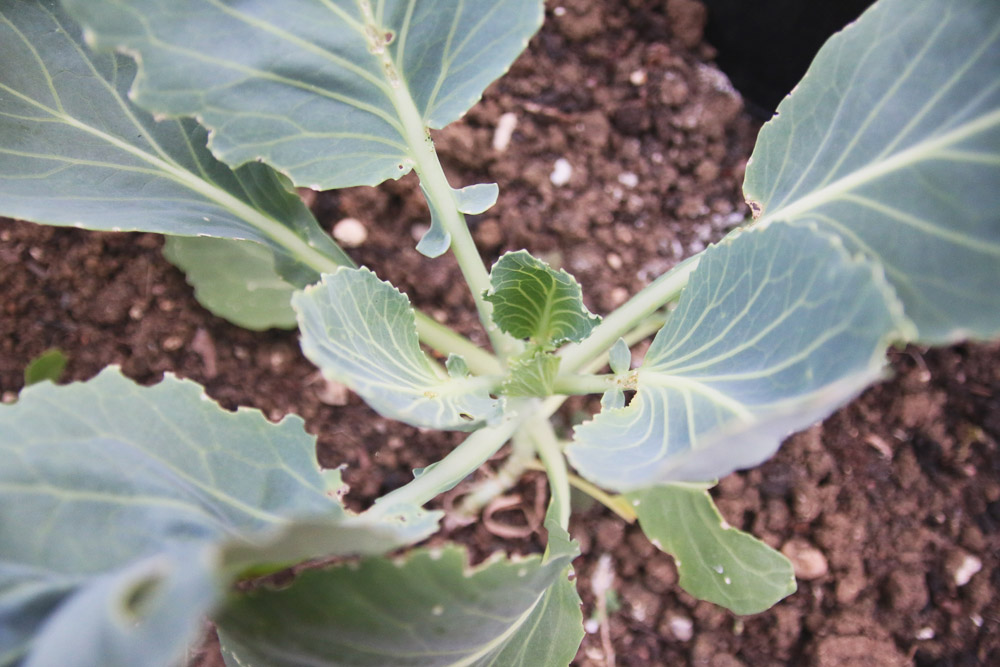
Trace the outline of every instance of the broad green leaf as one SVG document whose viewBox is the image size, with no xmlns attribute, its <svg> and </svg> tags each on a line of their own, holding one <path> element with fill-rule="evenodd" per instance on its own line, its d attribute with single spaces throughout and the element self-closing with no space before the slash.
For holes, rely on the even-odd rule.
<svg viewBox="0 0 1000 667">
<path fill-rule="evenodd" d="M 237 4 L 203 0 L 67 0 L 63 3 L 90 29 L 93 44 L 137 54 L 143 71 L 134 88 L 135 100 L 146 108 L 171 117 L 195 116 L 212 130 L 211 148 L 216 156 L 234 166 L 260 159 L 290 176 L 296 184 L 321 190 L 356 185 L 372 185 L 405 175 L 413 165 L 415 145 L 426 141 L 425 127 L 440 128 L 459 118 L 477 101 L 488 84 L 505 72 L 543 21 L 542 0 L 468 0 L 446 5 L 438 2 L 393 0 L 249 0 Z"/>
<path fill-rule="evenodd" d="M 503 382 L 501 390 L 504 395 L 514 397 L 546 397 L 552 395 L 561 359 L 553 355 L 540 352 L 527 357 L 512 360 L 509 366 L 508 375 Z"/>
<path fill-rule="evenodd" d="M 279 276 L 274 267 L 274 254 L 265 247 L 253 242 L 224 239 L 187 237 L 167 237 L 163 252 L 166 258 L 185 273 L 187 280 L 195 289 L 195 295 L 200 304 L 214 314 L 247 329 L 262 330 L 274 327 L 290 329 L 297 326 L 295 313 L 290 304 L 295 288 Z"/>
<path fill-rule="evenodd" d="M 44 381 L 57 382 L 63 374 L 68 360 L 64 352 L 57 348 L 51 348 L 30 361 L 24 372 L 24 382 L 25 386 Z"/>
<path fill-rule="evenodd" d="M 414 313 L 406 296 L 368 270 L 340 268 L 336 273 L 324 275 L 321 282 L 294 295 L 292 303 L 297 312 L 304 354 L 329 378 L 347 385 L 382 415 L 421 427 L 468 430 L 499 415 L 499 402 L 489 396 L 490 384 L 474 377 L 460 378 L 450 377 L 420 349 Z"/>
<path fill-rule="evenodd" d="M 491 269 L 491 289 L 484 297 L 494 306 L 493 321 L 505 332 L 517 338 L 528 339 L 541 348 L 554 348 L 566 342 L 578 342 L 584 339 L 600 320 L 583 305 L 581 289 L 576 280 L 564 270 L 556 271 L 523 250 L 504 254 Z"/>
<path fill-rule="evenodd" d="M 677 306 L 652 343 L 637 374 L 637 392 L 628 407 L 604 411 L 578 428 L 566 454 L 579 471 L 595 483 L 620 490 L 631 490 L 669 481 L 705 481 L 766 460 L 788 434 L 823 418 L 881 376 L 886 346 L 906 324 L 900 320 L 898 304 L 877 268 L 862 259 L 849 257 L 838 240 L 803 227 L 775 224 L 765 228 L 734 233 L 705 252 Z"/>
<path fill-rule="evenodd" d="M 150 115 L 132 104 L 126 94 L 136 73 L 133 61 L 124 57 L 91 54 L 81 42 L 80 30 L 63 14 L 55 0 L 11 0 L 0 5 L 0 50 L 5 60 L 0 72 L 0 214 L 40 223 L 117 231 L 149 231 L 186 236 L 208 236 L 255 240 L 294 254 L 282 254 L 280 271 L 298 284 L 306 284 L 317 274 L 299 264 L 299 260 L 325 265 L 350 264 L 350 260 L 319 227 L 309 211 L 274 171 L 264 165 L 250 164 L 234 172 L 211 156 L 206 147 L 207 133 L 192 120 L 154 121 Z"/>
<path fill-rule="evenodd" d="M 230 579 L 247 568 L 280 565 L 326 554 L 380 554 L 432 533 L 438 516 L 405 507 L 394 508 L 383 521 L 349 514 L 331 494 L 340 486 L 339 473 L 322 474 L 315 460 L 315 442 L 295 416 L 274 425 L 256 411 L 227 412 L 206 398 L 198 384 L 168 376 L 155 387 L 139 387 L 110 368 L 89 382 L 59 387 L 45 383 L 26 388 L 16 404 L 0 408 L 0 520 L 5 536 L 0 545 L 0 665 L 15 661 L 30 651 L 27 664 L 162 665 L 174 662 L 199 629 L 199 618 L 215 604 Z M 57 655 L 74 655 L 73 660 L 58 662 Z"/>
<path fill-rule="evenodd" d="M 723 606 L 738 614 L 753 614 L 766 610 L 797 589 L 791 563 L 784 556 L 750 535 L 728 525 L 720 515 L 705 487 L 677 484 L 649 488 L 627 494 L 643 531 L 657 547 L 673 556 L 678 569 L 680 586 L 692 596 Z"/>
<path fill-rule="evenodd" d="M 381 666 L 406 667 L 505 665 L 527 667 L 567 665 L 573 659 L 583 635 L 580 601 L 569 575 L 578 549 L 554 519 L 559 510 L 553 506 L 546 520 L 551 539 L 546 555 L 517 559 L 494 558 L 475 568 L 469 568 L 464 548 L 450 544 L 441 549 L 419 549 L 400 559 L 370 558 L 357 563 L 303 573 L 290 587 L 280 590 L 261 589 L 232 599 L 217 619 L 224 657 L 228 666 L 265 664 L 271 667 Z"/>
<path fill-rule="evenodd" d="M 854 24 L 827 41 L 798 87 L 778 106 L 777 117 L 763 127 L 747 170 L 744 191 L 759 215 L 757 226 L 779 221 L 816 225 L 841 237 L 848 249 L 862 251 L 880 263 L 917 329 L 916 340 L 938 344 L 968 338 L 988 338 L 1000 335 L 1000 291 L 995 287 L 1000 270 L 1000 64 L 1000 4 L 993 0 L 880 0 Z"/>
</svg>

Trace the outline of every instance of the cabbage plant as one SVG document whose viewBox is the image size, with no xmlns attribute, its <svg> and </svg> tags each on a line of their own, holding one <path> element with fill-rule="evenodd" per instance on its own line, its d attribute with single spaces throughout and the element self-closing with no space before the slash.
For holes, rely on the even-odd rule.
<svg viewBox="0 0 1000 667">
<path fill-rule="evenodd" d="M 1000 5 L 993 0 L 881 0 L 824 46 L 803 79 L 761 131 L 743 185 L 754 217 L 719 242 L 660 276 L 604 318 L 589 312 L 574 277 L 520 250 L 484 267 L 463 216 L 490 209 L 501 187 L 491 182 L 455 187 L 443 172 L 428 131 L 459 119 L 524 48 L 543 20 L 543 0 L 3 0 L 0 11 L 0 214 L 50 225 L 166 234 L 168 258 L 186 271 L 206 308 L 247 327 L 298 326 L 304 353 L 328 378 L 347 385 L 381 415 L 419 427 L 467 432 L 461 445 L 359 514 L 344 508 L 340 472 L 318 468 L 314 439 L 295 415 L 273 424 L 255 410 L 223 411 L 196 383 L 169 375 L 158 385 L 140 388 L 112 367 L 85 383 L 29 386 L 0 416 L 0 665 L 176 665 L 208 616 L 215 622 L 228 665 L 565 665 L 573 659 L 583 635 L 580 601 L 571 574 L 578 547 L 568 533 L 573 486 L 640 525 L 655 546 L 674 556 L 684 590 L 743 615 L 762 611 L 796 590 L 790 564 L 781 554 L 724 522 L 707 492 L 719 477 L 766 461 L 786 436 L 820 420 L 886 375 L 886 347 L 912 342 L 931 345 L 1000 337 Z M 320 227 L 293 189 L 376 185 L 412 171 L 418 175 L 432 223 L 416 248 L 429 257 L 454 252 L 490 342 L 486 350 L 412 307 L 406 295 L 353 261 Z M 512 484 L 526 469 L 544 468 L 550 484 L 546 550 L 529 557 L 498 556 L 472 568 L 462 546 L 413 547 L 436 532 L 443 513 L 424 506 L 469 476 L 510 442 L 501 478 Z M 601 411 L 567 434 L 550 419 L 569 395 L 600 394 Z M 315 559 L 287 586 L 246 582 Z M 630 347 L 653 334 L 642 364 L 632 368 Z M 505 490 L 494 479 L 471 492 L 481 500 Z"/>
</svg>

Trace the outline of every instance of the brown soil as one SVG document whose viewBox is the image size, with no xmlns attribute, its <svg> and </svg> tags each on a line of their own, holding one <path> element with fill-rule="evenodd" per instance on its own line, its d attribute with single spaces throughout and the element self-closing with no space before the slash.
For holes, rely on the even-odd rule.
<svg viewBox="0 0 1000 667">
<path fill-rule="evenodd" d="M 1000 579 L 1000 408 L 1000 345 L 968 345 L 939 350 L 911 349 L 890 354 L 896 375 L 820 425 L 792 439 L 763 467 L 723 479 L 715 494 L 727 519 L 793 556 L 800 573 L 800 590 L 768 612 L 744 619 L 681 592 L 672 560 L 602 507 L 583 508 L 571 526 L 584 551 L 576 564 L 586 617 L 595 609 L 589 578 L 602 554 L 611 554 L 620 608 L 610 617 L 611 644 L 619 665 L 1000 665 L 1000 603 L 993 592 Z M 464 120 L 435 137 L 455 186 L 496 180 L 502 187 L 498 206 L 470 221 L 486 262 L 509 249 L 526 248 L 577 275 L 591 310 L 605 314 L 673 264 L 719 238 L 746 215 L 738 185 L 758 126 L 743 112 L 740 98 L 711 64 L 713 49 L 701 42 L 701 6 L 691 0 L 608 2 L 565 0 L 511 71 Z M 15 399 L 27 361 L 53 345 L 69 353 L 66 380 L 84 380 L 112 362 L 137 381 L 152 384 L 167 370 L 198 381 L 225 406 L 256 406 L 273 418 L 296 411 L 318 437 L 319 460 L 326 466 L 345 464 L 351 504 L 358 508 L 410 479 L 410 471 L 442 457 L 461 436 L 420 431 L 375 416 L 355 397 L 324 397 L 324 384 L 300 354 L 294 332 L 247 332 L 211 316 L 196 303 L 181 273 L 162 260 L 155 235 L 98 234 L 0 220 L 0 391 L 5 402 Z M 326 229 L 348 216 L 365 224 L 369 237 L 353 256 L 408 293 L 417 306 L 482 341 L 470 299 L 451 257 L 429 261 L 412 250 L 427 215 L 411 177 L 376 190 L 365 188 L 318 195 L 313 207 Z M 522 552 L 540 549 L 538 532 L 505 538 L 477 523 L 442 535 L 468 544 L 476 560 L 495 550 Z M 544 488 L 532 473 L 516 488 L 515 510 L 496 513 L 496 521 L 535 525 Z M 609 660 L 599 632 L 586 635 L 575 665 L 606 665 Z M 514 113 L 518 124 L 506 149 L 494 148 L 495 129 L 503 113 Z M 556 186 L 550 176 L 559 158 L 573 168 L 567 183 Z M 568 423 L 591 405 L 576 400 L 562 415 Z"/>
</svg>

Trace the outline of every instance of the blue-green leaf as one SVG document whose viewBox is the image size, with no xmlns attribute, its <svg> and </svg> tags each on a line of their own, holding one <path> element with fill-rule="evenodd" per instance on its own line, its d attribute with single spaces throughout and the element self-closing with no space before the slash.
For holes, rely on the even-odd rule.
<svg viewBox="0 0 1000 667">
<path fill-rule="evenodd" d="M 627 494 L 643 531 L 656 546 L 674 557 L 679 575 L 679 585 L 692 596 L 723 606 L 738 614 L 752 614 L 764 611 L 797 589 L 791 562 L 781 554 L 755 538 L 726 524 L 705 488 L 686 484 L 676 484 L 648 488 Z"/>
<path fill-rule="evenodd" d="M 612 347 L 609 353 L 609 365 L 613 373 L 617 375 L 621 375 L 627 373 L 631 367 L 631 354 L 628 346 L 623 338 L 619 338 Z"/>
<path fill-rule="evenodd" d="M 93 44 L 137 54 L 142 70 L 133 94 L 140 105 L 170 117 L 195 116 L 212 130 L 211 150 L 231 166 L 261 160 L 288 174 L 297 185 L 326 189 L 356 185 L 371 185 L 406 174 L 413 165 L 413 142 L 426 140 L 424 126 L 438 129 L 459 118 L 478 100 L 486 86 L 506 70 L 542 23 L 542 0 L 467 0 L 449 5 L 427 1 L 313 0 L 255 0 L 236 3 L 193 0 L 64 0 L 64 4 L 90 29 Z"/>
<path fill-rule="evenodd" d="M 500 403 L 489 395 L 490 384 L 474 377 L 450 377 L 420 349 L 414 313 L 406 296 L 368 270 L 341 268 L 335 274 L 324 275 L 322 281 L 293 296 L 293 307 L 297 310 L 304 354 L 328 377 L 346 385 L 361 396 L 370 406 L 384 416 L 422 427 L 468 430 L 499 415 Z"/>
<path fill-rule="evenodd" d="M 766 460 L 788 434 L 823 418 L 881 376 L 886 345 L 907 325 L 899 316 L 899 305 L 876 267 L 848 255 L 837 239 L 803 227 L 775 224 L 761 230 L 739 231 L 705 252 L 675 310 L 655 338 L 637 375 L 637 394 L 626 408 L 602 411 L 595 419 L 578 427 L 567 454 L 580 472 L 596 483 L 623 491 L 671 481 L 705 481 Z"/>
<path fill-rule="evenodd" d="M 150 231 L 183 236 L 209 236 L 260 241 L 280 253 L 278 271 L 296 284 L 305 285 L 317 276 L 301 262 L 317 265 L 350 264 L 350 260 L 319 227 L 307 208 L 274 171 L 261 164 L 249 164 L 235 172 L 212 157 L 206 148 L 207 132 L 191 120 L 156 121 L 126 96 L 136 71 L 130 58 L 91 54 L 82 43 L 79 28 L 66 17 L 54 0 L 13 0 L 0 6 L 0 53 L 4 53 L 4 65 L 0 70 L 0 214 L 46 224 L 118 231 Z"/>
<path fill-rule="evenodd" d="M 554 519 L 560 510 L 553 505 L 545 522 L 551 538 L 547 555 L 517 559 L 493 558 L 475 568 L 468 567 L 466 550 L 455 545 L 415 551 L 398 560 L 371 557 L 359 563 L 303 573 L 291 586 L 281 590 L 261 589 L 232 599 L 217 620 L 227 666 L 264 665 L 271 667 L 383 666 L 410 667 L 503 665 L 513 667 L 556 667 L 572 661 L 583 635 L 580 601 L 569 575 L 578 549 Z"/>
<path fill-rule="evenodd" d="M 461 189 L 454 190 L 458 210 L 467 214 L 481 214 L 496 204 L 499 193 L 498 185 L 494 183 L 471 185 Z"/>
<path fill-rule="evenodd" d="M 484 298 L 493 305 L 493 321 L 505 332 L 517 338 L 528 339 L 541 348 L 553 348 L 566 342 L 578 342 L 584 339 L 600 320 L 583 305 L 580 285 L 572 276 L 563 270 L 556 271 L 524 250 L 504 254 L 493 267 L 491 273 L 491 289 Z"/>
<path fill-rule="evenodd" d="M 989 338 L 1000 335 L 1000 291 L 996 287 L 1000 263 L 1000 5 L 996 0 L 880 0 L 850 27 L 829 39 L 794 92 L 779 105 L 777 117 L 763 127 L 746 173 L 745 194 L 759 212 L 758 226 L 781 220 L 801 224 L 814 224 L 841 237 L 848 249 L 860 251 L 880 263 L 917 329 L 915 340 L 938 344 L 968 338 Z"/>
<path fill-rule="evenodd" d="M 339 473 L 321 473 L 315 459 L 315 439 L 304 432 L 301 420 L 291 416 L 274 425 L 256 411 L 227 412 L 206 398 L 198 384 L 168 376 L 156 387 L 140 387 L 109 368 L 91 381 L 58 387 L 47 382 L 24 389 L 17 404 L 0 407 L 0 523 L 5 529 L 0 545 L 0 665 L 26 658 L 26 665 L 72 664 L 107 667 L 174 664 L 199 631 L 201 617 L 213 607 L 232 578 L 251 567 L 275 568 L 312 557 L 339 554 L 378 554 L 425 537 L 435 530 L 438 515 L 409 507 L 395 507 L 378 519 L 349 514 L 333 496 L 340 485 Z"/>
<path fill-rule="evenodd" d="M 188 237 L 168 237 L 163 250 L 165 258 L 186 273 L 187 282 L 194 287 L 197 301 L 212 313 L 244 328 L 256 330 L 275 328 L 291 329 L 297 326 L 296 315 L 291 306 L 291 298 L 296 288 L 283 279 L 275 270 L 273 253 L 263 246 L 254 242 L 223 239 Z"/>
</svg>

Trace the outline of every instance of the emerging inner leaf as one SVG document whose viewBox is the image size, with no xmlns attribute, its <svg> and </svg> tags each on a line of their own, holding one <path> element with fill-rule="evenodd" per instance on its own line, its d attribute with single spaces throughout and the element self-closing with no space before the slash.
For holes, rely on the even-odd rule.
<svg viewBox="0 0 1000 667">
<path fill-rule="evenodd" d="M 420 427 L 469 430 L 499 414 L 500 403 L 489 395 L 489 383 L 474 377 L 452 377 L 434 364 L 420 348 L 414 312 L 406 296 L 368 270 L 341 268 L 336 273 L 324 275 L 322 282 L 294 295 L 291 303 L 298 313 L 304 354 L 330 378 L 346 384 L 382 415 Z"/>
<path fill-rule="evenodd" d="M 540 348 L 551 350 L 566 342 L 581 342 L 601 320 L 584 307 L 580 285 L 570 274 L 563 270 L 556 271 L 524 250 L 504 254 L 493 267 L 490 275 L 492 288 L 484 298 L 494 306 L 493 317 L 495 323 L 505 332 L 515 337 L 528 340 Z"/>
<path fill-rule="evenodd" d="M 561 359 L 553 355 L 539 352 L 527 357 L 515 360 L 510 364 L 509 375 L 502 385 L 503 394 L 509 396 L 534 397 L 546 397 L 552 395 Z"/>
</svg>

